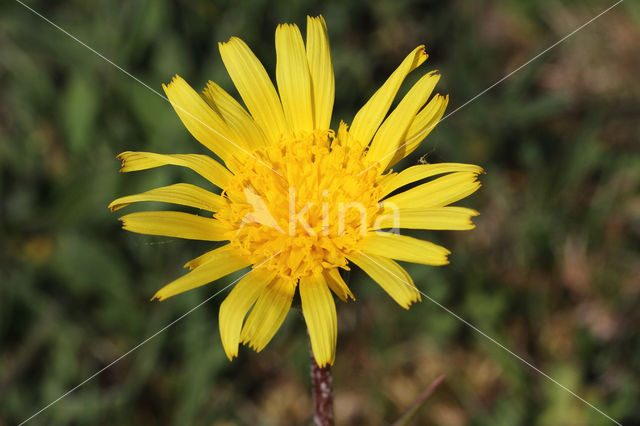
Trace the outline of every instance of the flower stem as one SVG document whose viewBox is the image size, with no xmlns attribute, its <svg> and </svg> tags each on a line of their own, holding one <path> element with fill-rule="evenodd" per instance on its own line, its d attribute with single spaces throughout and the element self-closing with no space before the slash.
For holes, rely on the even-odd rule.
<svg viewBox="0 0 640 426">
<path fill-rule="evenodd" d="M 319 367 L 314 357 L 312 349 L 310 351 L 312 390 L 315 408 L 314 423 L 317 426 L 334 426 L 332 386 L 332 378 L 330 365 Z"/>
</svg>

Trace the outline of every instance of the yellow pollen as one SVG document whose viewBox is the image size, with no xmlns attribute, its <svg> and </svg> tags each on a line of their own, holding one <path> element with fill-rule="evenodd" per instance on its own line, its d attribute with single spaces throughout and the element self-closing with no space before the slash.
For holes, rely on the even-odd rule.
<svg viewBox="0 0 640 426">
<path fill-rule="evenodd" d="M 252 152 L 253 158 L 247 157 L 224 191 L 225 203 L 214 216 L 232 229 L 227 236 L 233 246 L 239 249 L 256 265 L 266 261 L 264 267 L 277 272 L 281 278 L 287 277 L 294 280 L 335 267 L 348 269 L 346 255 L 355 250 L 358 242 L 374 224 L 377 216 L 382 212 L 379 201 L 383 191 L 376 185 L 377 168 L 367 169 L 370 164 L 365 160 L 361 149 L 348 148 L 330 131 L 316 131 L 295 137 L 265 149 Z"/>
</svg>

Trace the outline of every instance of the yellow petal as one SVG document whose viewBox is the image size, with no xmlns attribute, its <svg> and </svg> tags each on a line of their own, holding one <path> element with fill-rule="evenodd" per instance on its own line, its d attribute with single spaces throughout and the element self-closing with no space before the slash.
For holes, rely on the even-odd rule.
<svg viewBox="0 0 640 426">
<path fill-rule="evenodd" d="M 349 297 L 355 301 L 355 297 L 347 285 L 342 278 L 338 269 L 339 268 L 333 268 L 328 270 L 324 271 L 324 277 L 329 287 L 341 300 L 346 302 Z"/>
<path fill-rule="evenodd" d="M 322 274 L 313 274 L 312 276 L 301 278 L 299 286 L 300 295 L 303 313 L 308 329 L 313 353 L 317 363 L 321 367 L 334 362 L 337 337 L 337 315 L 334 300 Z"/>
<path fill-rule="evenodd" d="M 351 147 L 355 146 L 361 148 L 359 143 L 351 134 L 348 129 L 348 125 L 343 121 L 341 120 L 339 124 L 338 131 L 334 140 L 338 142 L 343 146 L 347 147 Z"/>
<path fill-rule="evenodd" d="M 410 275 L 399 265 L 390 258 L 355 252 L 348 256 L 348 259 L 354 263 L 366 273 L 388 293 L 398 304 L 406 309 L 414 302 L 422 300 L 420 294 L 416 288 Z"/>
<path fill-rule="evenodd" d="M 221 251 L 227 250 L 236 251 L 230 244 L 226 244 L 226 245 L 209 251 L 185 263 L 184 268 L 188 268 L 192 270 L 198 267 L 212 259 L 218 256 Z"/>
<path fill-rule="evenodd" d="M 213 212 L 217 211 L 224 202 L 222 196 L 210 192 L 194 185 L 183 183 L 157 188 L 138 194 L 122 197 L 115 200 L 108 206 L 112 212 L 136 202 L 152 201 L 170 203 L 193 207 Z"/>
<path fill-rule="evenodd" d="M 154 295 L 152 299 L 157 299 L 161 301 L 178 294 L 209 283 L 243 268 L 250 265 L 250 262 L 238 252 L 228 245 L 220 248 L 216 249 L 216 255 L 211 257 L 208 261 L 197 268 L 165 286 Z"/>
<path fill-rule="evenodd" d="M 417 208 L 401 209 L 394 212 L 393 210 L 385 210 L 372 229 L 398 228 L 411 229 L 446 230 L 468 230 L 476 227 L 471 221 L 471 217 L 479 215 L 478 211 L 462 207 L 440 207 L 442 208 L 424 209 Z"/>
<path fill-rule="evenodd" d="M 414 151 L 436 126 L 443 116 L 449 101 L 449 97 L 436 94 L 433 98 L 418 114 L 413 121 L 406 134 L 404 142 L 401 144 L 401 148 L 396 151 L 388 166 L 389 168 Z"/>
<path fill-rule="evenodd" d="M 432 72 L 425 75 L 411 88 L 407 94 L 380 127 L 372 142 L 366 157 L 372 163 L 378 163 L 379 170 L 386 170 L 388 165 L 391 161 L 404 139 L 407 130 L 414 119 L 417 113 L 426 102 L 440 77 Z"/>
<path fill-rule="evenodd" d="M 203 92 L 203 96 L 205 100 L 221 117 L 243 143 L 243 145 L 248 147 L 253 150 L 262 148 L 268 145 L 265 135 L 246 110 L 230 95 L 219 86 L 209 80 L 207 87 Z"/>
<path fill-rule="evenodd" d="M 265 347 L 275 334 L 283 322 L 290 308 L 295 290 L 295 282 L 287 279 L 276 279 L 267 286 L 258 299 L 247 319 L 243 327 L 240 338 L 242 343 L 247 344 L 257 352 L 261 351 Z"/>
<path fill-rule="evenodd" d="M 229 74 L 252 116 L 268 138 L 270 143 L 278 142 L 282 136 L 290 133 L 284 117 L 281 103 L 277 93 L 264 67 L 245 43 L 236 37 L 232 37 L 227 43 L 220 43 L 219 48 L 222 59 Z"/>
<path fill-rule="evenodd" d="M 391 174 L 385 175 L 379 180 L 378 185 L 382 188 L 384 196 L 408 184 L 440 174 L 465 171 L 479 174 L 485 171 L 479 166 L 470 164 L 454 163 L 438 163 L 436 164 L 423 164 L 410 167 L 397 174 Z"/>
<path fill-rule="evenodd" d="M 263 269 L 257 269 L 253 270 L 238 282 L 233 289 L 221 304 L 219 312 L 219 326 L 222 343 L 227 357 L 231 360 L 238 355 L 238 349 L 243 321 L 251 307 L 266 287 L 275 277 L 275 272 L 268 272 Z"/>
<path fill-rule="evenodd" d="M 232 176 L 230 171 L 209 156 L 196 154 L 159 154 L 147 152 L 136 152 L 128 151 L 120 154 L 117 158 L 122 160 L 122 165 L 121 172 L 129 172 L 143 170 L 168 165 L 173 165 L 186 167 L 191 169 L 215 185 L 221 188 L 225 188 L 228 184 Z"/>
<path fill-rule="evenodd" d="M 330 128 L 330 124 L 333 107 L 335 91 L 335 80 L 332 62 L 327 28 L 325 20 L 322 16 L 314 17 L 307 16 L 306 52 L 311 76 L 314 117 L 314 124 L 316 129 L 325 130 Z"/>
<path fill-rule="evenodd" d="M 455 202 L 470 195 L 480 188 L 481 184 L 477 179 L 477 172 L 465 172 L 452 173 L 421 185 L 391 197 L 385 200 L 383 204 L 393 204 L 398 208 L 429 208 L 442 207 Z"/>
<path fill-rule="evenodd" d="M 304 131 L 309 132 L 314 129 L 311 90 L 311 79 L 303 40 L 299 28 L 294 24 L 282 24 L 277 27 L 275 37 L 275 43 L 277 59 L 276 76 L 279 92 L 285 117 L 291 129 L 295 132 Z"/>
<path fill-rule="evenodd" d="M 384 84 L 374 94 L 359 111 L 354 118 L 350 130 L 351 135 L 357 140 L 360 146 L 364 147 L 368 145 L 387 113 L 402 83 L 407 75 L 425 61 L 428 56 L 425 52 L 424 46 L 420 46 L 410 53 Z"/>
<path fill-rule="evenodd" d="M 430 242 L 407 236 L 378 231 L 369 233 L 360 243 L 360 249 L 365 253 L 371 255 L 382 256 L 403 261 L 437 266 L 449 263 L 447 256 L 451 253 L 448 249 Z"/>
<path fill-rule="evenodd" d="M 183 123 L 196 140 L 203 144 L 228 164 L 234 156 L 242 159 L 247 147 L 241 146 L 239 140 L 231 140 L 234 136 L 222 118 L 211 109 L 198 93 L 191 88 L 181 77 L 175 76 L 171 83 L 167 85 L 163 84 L 163 88 L 169 100 Z"/>
<path fill-rule="evenodd" d="M 126 230 L 137 233 L 189 239 L 212 241 L 222 241 L 227 239 L 226 235 L 229 229 L 219 221 L 214 219 L 181 212 L 169 211 L 150 211 L 132 213 L 119 218 L 123 223 L 122 227 Z"/>
</svg>

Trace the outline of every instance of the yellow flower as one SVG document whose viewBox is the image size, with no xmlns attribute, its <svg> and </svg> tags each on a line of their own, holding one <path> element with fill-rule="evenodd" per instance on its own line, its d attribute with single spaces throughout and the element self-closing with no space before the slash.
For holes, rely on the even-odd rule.
<svg viewBox="0 0 640 426">
<path fill-rule="evenodd" d="M 167 165 L 188 167 L 222 190 L 222 196 L 184 182 L 117 199 L 108 206 L 114 211 L 135 202 L 158 201 L 197 208 L 213 213 L 211 217 L 171 211 L 137 212 L 122 216 L 123 228 L 136 233 L 230 243 L 208 252 L 184 265 L 192 271 L 160 289 L 153 297 L 161 300 L 203 285 L 250 265 L 253 269 L 239 281 L 221 305 L 219 317 L 221 339 L 228 358 L 237 356 L 239 343 L 246 343 L 258 352 L 265 347 L 285 319 L 297 287 L 316 360 L 322 366 L 334 362 L 338 321 L 332 292 L 344 301 L 354 297 L 338 270 L 349 269 L 349 261 L 361 268 L 405 309 L 421 297 L 407 272 L 392 259 L 431 265 L 445 265 L 450 252 L 442 246 L 392 232 L 398 228 L 463 230 L 474 228 L 470 218 L 478 213 L 473 210 L 449 205 L 475 192 L 480 186 L 476 176 L 484 171 L 476 165 L 452 163 L 416 165 L 396 174 L 388 169 L 415 149 L 443 115 L 449 96 L 430 96 L 440 76 L 431 71 L 420 78 L 389 115 L 389 109 L 405 77 L 428 58 L 422 45 L 414 50 L 353 118 L 350 128 L 342 121 L 336 133 L 330 130 L 335 84 L 326 25 L 323 17 L 307 18 L 306 46 L 297 25 L 282 24 L 275 30 L 277 92 L 265 69 L 246 44 L 237 37 L 219 45 L 222 60 L 249 112 L 212 81 L 200 96 L 178 75 L 163 89 L 189 133 L 221 159 L 225 166 L 207 155 L 125 152 L 119 155 L 124 173 Z M 400 193 L 399 188 L 428 178 L 434 178 Z"/>
</svg>

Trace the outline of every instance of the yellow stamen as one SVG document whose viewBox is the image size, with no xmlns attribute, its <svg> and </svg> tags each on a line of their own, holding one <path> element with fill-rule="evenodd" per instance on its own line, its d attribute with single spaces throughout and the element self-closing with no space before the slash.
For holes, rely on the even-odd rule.
<svg viewBox="0 0 640 426">
<path fill-rule="evenodd" d="M 265 263 L 264 267 L 277 272 L 278 276 L 296 279 L 322 273 L 323 269 L 337 267 L 347 268 L 347 258 L 374 223 L 381 209 L 378 203 L 382 193 L 376 182 L 378 171 L 374 168 L 365 171 L 369 164 L 359 147 L 350 147 L 329 131 L 317 131 L 310 133 L 304 133 L 263 150 L 253 151 L 254 159 L 248 159 L 231 180 L 224 193 L 226 201 L 216 214 L 216 218 L 234 230 L 227 233 L 232 245 L 246 254 L 255 265 L 278 253 L 282 253 Z"/>
</svg>

